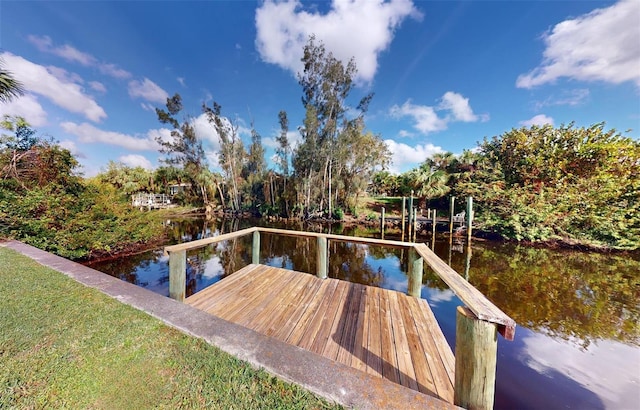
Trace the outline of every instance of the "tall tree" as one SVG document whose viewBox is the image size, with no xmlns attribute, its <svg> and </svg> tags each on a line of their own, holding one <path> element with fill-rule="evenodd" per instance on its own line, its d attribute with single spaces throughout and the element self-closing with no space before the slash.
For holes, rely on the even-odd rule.
<svg viewBox="0 0 640 410">
<path fill-rule="evenodd" d="M 156 142 L 161 146 L 160 152 L 168 156 L 162 161 L 168 165 L 181 166 L 191 178 L 192 182 L 197 185 L 200 198 L 205 205 L 208 201 L 207 186 L 202 183 L 203 179 L 201 174 L 208 171 L 207 163 L 205 153 L 201 141 L 196 134 L 195 129 L 190 118 L 187 118 L 181 122 L 175 117 L 183 110 L 182 99 L 178 93 L 167 99 L 166 106 L 166 110 L 156 108 L 156 113 L 160 123 L 172 125 L 171 140 L 165 140 L 160 136 L 156 137 Z"/>
<path fill-rule="evenodd" d="M 230 200 L 229 204 L 234 211 L 240 211 L 242 202 L 241 193 L 239 188 L 243 181 L 242 174 L 243 164 L 246 158 L 246 154 L 243 143 L 238 134 L 238 125 L 234 124 L 221 114 L 221 105 L 214 101 L 211 108 L 203 104 L 202 108 L 207 117 L 208 121 L 212 124 L 218 135 L 220 143 L 219 159 L 219 163 L 225 175 L 225 181 L 228 188 Z"/>
<path fill-rule="evenodd" d="M 349 108 L 347 100 L 353 86 L 353 79 L 357 71 L 353 58 L 345 65 L 326 50 L 322 43 L 316 43 L 315 36 L 310 36 L 303 52 L 303 72 L 297 76 L 303 91 L 302 102 L 306 112 L 305 120 L 302 129 L 303 141 L 295 154 L 298 158 L 296 172 L 305 175 L 307 186 L 307 207 L 310 201 L 312 174 L 320 174 L 322 183 L 322 188 L 319 207 L 323 209 L 324 199 L 327 199 L 329 214 L 333 212 L 332 195 L 332 186 L 334 169 L 339 168 L 344 164 L 336 163 L 340 133 L 348 127 L 349 120 L 346 115 Z M 366 95 L 357 107 L 361 112 L 365 112 L 372 95 Z"/>
<path fill-rule="evenodd" d="M 287 187 L 289 175 L 289 161 L 291 153 L 291 147 L 288 136 L 289 128 L 289 123 L 286 111 L 282 110 L 278 113 L 278 117 L 280 126 L 280 132 L 276 139 L 278 146 L 276 149 L 276 161 L 282 172 L 283 178 L 283 186 L 280 197 L 283 205 L 285 216 L 289 217 L 289 200 L 290 196 Z M 270 179 L 271 187 L 272 185 L 273 175 Z M 269 191 L 273 194 L 273 188 Z"/>
<path fill-rule="evenodd" d="M 264 188 L 263 183 L 265 178 L 266 164 L 264 156 L 265 150 L 260 137 L 252 122 L 251 127 L 251 142 L 245 163 L 243 169 L 242 176 L 245 182 L 245 195 L 246 193 L 245 203 L 254 208 L 265 202 Z"/>
</svg>

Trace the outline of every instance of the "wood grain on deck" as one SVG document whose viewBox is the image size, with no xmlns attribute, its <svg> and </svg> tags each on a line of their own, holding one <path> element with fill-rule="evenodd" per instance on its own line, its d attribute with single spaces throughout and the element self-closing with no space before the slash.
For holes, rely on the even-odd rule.
<svg viewBox="0 0 640 410">
<path fill-rule="evenodd" d="M 214 315 L 361 370 L 452 403 L 453 399 L 454 356 L 443 335 L 427 302 L 398 292 L 332 279 L 320 279 L 312 275 L 263 265 L 249 265 L 244 268 L 186 299 L 185 303 Z"/>
</svg>

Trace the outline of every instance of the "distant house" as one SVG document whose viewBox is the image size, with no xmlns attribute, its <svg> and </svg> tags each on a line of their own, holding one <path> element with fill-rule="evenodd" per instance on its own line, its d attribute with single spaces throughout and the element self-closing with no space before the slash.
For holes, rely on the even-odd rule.
<svg viewBox="0 0 640 410">
<path fill-rule="evenodd" d="M 171 198 L 169 195 L 148 193 L 140 192 L 132 195 L 132 206 L 138 208 L 142 209 L 146 208 L 151 209 L 167 208 L 172 206 Z"/>
<path fill-rule="evenodd" d="M 169 185 L 168 189 L 169 193 L 172 196 L 185 191 L 193 185 L 189 183 L 180 183 L 182 184 L 177 184 Z"/>
</svg>

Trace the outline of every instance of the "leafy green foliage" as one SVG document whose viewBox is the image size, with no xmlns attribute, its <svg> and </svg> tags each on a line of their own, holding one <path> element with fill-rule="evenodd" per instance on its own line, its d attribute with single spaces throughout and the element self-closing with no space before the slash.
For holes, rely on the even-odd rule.
<svg viewBox="0 0 640 410">
<path fill-rule="evenodd" d="M 19 142 L 27 139 L 13 138 L 13 143 L 0 145 L 0 168 L 4 177 L 0 181 L 0 236 L 19 239 L 37 247 L 72 259 L 89 258 L 95 256 L 120 252 L 134 245 L 146 243 L 162 235 L 162 225 L 154 221 L 152 214 L 139 212 L 131 208 L 128 198 L 113 186 L 96 180 L 85 181 L 74 173 L 78 163 L 70 152 L 49 141 L 37 140 L 31 144 L 24 145 Z M 24 133 L 30 139 L 34 133 L 30 130 Z"/>
<path fill-rule="evenodd" d="M 467 180 L 459 180 L 455 190 L 465 195 L 472 195 L 478 205 L 477 215 L 484 229 L 494 231 L 507 238 L 534 241 L 558 240 L 581 243 L 596 247 L 607 247 L 619 249 L 637 249 L 640 245 L 640 142 L 624 137 L 612 130 L 604 132 L 604 124 L 597 124 L 587 128 L 576 128 L 570 124 L 556 128 L 550 126 L 515 129 L 481 144 L 475 168 Z"/>
<path fill-rule="evenodd" d="M 297 191 L 302 198 L 301 208 L 309 213 L 317 209 L 332 218 L 334 206 L 353 207 L 357 201 L 358 196 L 364 192 L 373 172 L 385 167 L 389 163 L 390 154 L 385 144 L 379 136 L 365 131 L 364 117 L 373 95 L 369 94 L 363 97 L 357 105 L 355 119 L 349 116 L 348 98 L 353 88 L 353 78 L 358 70 L 352 58 L 346 65 L 327 51 L 322 43 L 316 43 L 315 37 L 311 36 L 304 48 L 302 61 L 305 69 L 297 76 L 303 92 L 302 102 L 305 109 L 305 118 L 300 129 L 302 140 L 293 153 L 292 162 Z"/>
<path fill-rule="evenodd" d="M 0 60 L 0 103 L 2 103 L 10 101 L 14 98 L 24 94 L 25 90 L 23 84 L 13 78 L 13 74 L 4 68 L 3 60 Z"/>
</svg>

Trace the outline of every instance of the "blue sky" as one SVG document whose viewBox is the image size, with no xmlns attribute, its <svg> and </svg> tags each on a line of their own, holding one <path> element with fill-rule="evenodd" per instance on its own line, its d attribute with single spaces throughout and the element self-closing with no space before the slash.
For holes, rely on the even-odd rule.
<svg viewBox="0 0 640 410">
<path fill-rule="evenodd" d="M 152 168 L 160 164 L 154 136 L 168 137 L 169 132 L 157 121 L 153 108 L 162 106 L 167 96 L 180 93 L 215 169 L 217 137 L 200 112 L 202 103 L 220 102 L 223 114 L 238 124 L 246 142 L 251 121 L 267 146 L 272 148 L 279 127 L 277 114 L 281 109 L 288 112 L 292 141 L 298 139 L 296 128 L 302 121 L 301 89 L 296 80 L 303 45 L 311 33 L 341 60 L 354 57 L 359 70 L 350 104 L 354 106 L 368 92 L 375 92 L 367 118 L 367 129 L 383 137 L 393 154 L 392 172 L 405 172 L 439 151 L 461 152 L 475 147 L 478 141 L 524 125 L 574 122 L 580 127 L 602 122 L 635 139 L 640 135 L 640 2 L 636 0 L 608 1 L 471 1 L 349 0 L 312 2 L 268 1 L 110 1 L 106 2 L 0 1 L 0 55 L 6 68 L 27 86 L 28 94 L 8 104 L 0 104 L 0 114 L 23 115 L 40 133 L 52 136 L 78 156 L 86 176 L 96 175 L 110 160 Z"/>
</svg>

